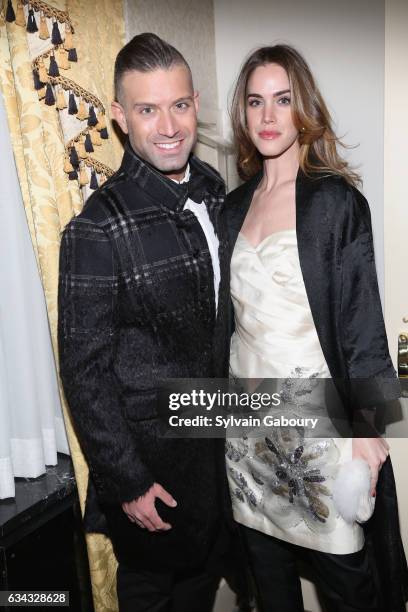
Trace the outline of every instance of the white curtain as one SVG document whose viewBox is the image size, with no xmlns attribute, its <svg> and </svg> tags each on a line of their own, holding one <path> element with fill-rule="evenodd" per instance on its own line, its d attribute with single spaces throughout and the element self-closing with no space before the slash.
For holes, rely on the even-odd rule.
<svg viewBox="0 0 408 612">
<path fill-rule="evenodd" d="M 15 497 L 14 477 L 37 477 L 45 472 L 45 465 L 57 465 L 57 451 L 69 454 L 59 396 L 55 364 L 52 350 L 44 296 L 26 219 L 10 139 L 3 98 L 0 93 L 0 300 L 0 499 Z"/>
</svg>

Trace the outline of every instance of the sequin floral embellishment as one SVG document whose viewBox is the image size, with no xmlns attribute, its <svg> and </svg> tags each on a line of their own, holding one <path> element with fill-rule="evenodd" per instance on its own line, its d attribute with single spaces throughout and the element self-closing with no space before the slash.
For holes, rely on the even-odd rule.
<svg viewBox="0 0 408 612">
<path fill-rule="evenodd" d="M 336 517 L 331 498 L 331 485 L 336 474 L 339 457 L 339 450 L 332 439 L 306 439 L 301 428 L 281 428 L 277 431 L 249 440 L 248 463 L 242 458 L 246 465 L 241 466 L 239 462 L 229 468 L 229 480 L 234 483 L 233 498 L 242 503 L 245 499 L 254 507 L 253 500 L 258 500 L 257 505 L 265 515 L 282 529 L 287 529 L 303 522 L 315 533 L 326 533 L 334 530 Z"/>
</svg>

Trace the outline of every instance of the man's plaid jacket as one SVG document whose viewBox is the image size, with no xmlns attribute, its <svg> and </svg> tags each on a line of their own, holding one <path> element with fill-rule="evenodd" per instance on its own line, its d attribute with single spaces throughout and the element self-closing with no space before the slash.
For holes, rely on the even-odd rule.
<svg viewBox="0 0 408 612">
<path fill-rule="evenodd" d="M 91 531 L 100 530 L 102 511 L 118 557 L 134 565 L 140 562 L 146 569 L 150 559 L 156 570 L 162 557 L 164 567 L 191 567 L 192 563 L 201 563 L 217 538 L 221 513 L 221 491 L 224 481 L 221 441 L 162 438 L 162 423 L 157 417 L 157 381 L 169 378 L 223 377 L 227 375 L 228 352 L 229 268 L 226 229 L 223 224 L 224 184 L 217 172 L 193 156 L 189 159 L 191 175 L 189 183 L 177 184 L 161 174 L 138 157 L 128 144 L 119 171 L 89 198 L 82 212 L 70 222 L 63 233 L 60 258 L 59 302 L 59 345 L 61 378 L 80 442 L 90 469 L 86 517 L 86 528 Z M 157 502 L 159 514 L 174 526 L 167 534 L 151 534 L 130 522 L 121 508 L 121 503 L 134 499 L 145 493 L 155 481 L 159 483 L 179 502 L 175 510 Z M 219 240 L 221 279 L 217 312 L 215 305 L 212 261 L 203 231 L 194 213 L 183 209 L 187 197 L 205 204 Z"/>
</svg>

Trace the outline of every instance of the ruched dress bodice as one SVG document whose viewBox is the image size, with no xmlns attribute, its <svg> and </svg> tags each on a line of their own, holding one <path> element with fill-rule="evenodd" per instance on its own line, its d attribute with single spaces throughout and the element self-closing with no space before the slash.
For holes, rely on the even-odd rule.
<svg viewBox="0 0 408 612">
<path fill-rule="evenodd" d="M 243 235 L 239 234 L 233 256 L 231 275 L 231 292 L 235 312 L 236 332 L 232 338 L 231 353 L 231 367 L 235 375 L 241 377 L 283 377 L 292 375 L 293 366 L 301 364 L 304 370 L 317 371 L 321 377 L 328 376 L 328 369 L 317 336 L 306 295 L 299 263 L 295 230 L 287 230 L 275 233 L 267 237 L 256 247 L 252 247 Z M 252 359 L 247 359 L 250 352 Z"/>
<path fill-rule="evenodd" d="M 249 436 L 227 439 L 226 447 L 228 475 L 235 519 L 242 524 L 292 543 L 324 552 L 339 554 L 348 554 L 361 549 L 364 542 L 362 527 L 356 523 L 349 525 L 338 514 L 333 504 L 331 490 L 339 465 L 351 458 L 351 440 L 332 438 L 306 438 L 294 427 L 288 431 L 278 428 L 273 433 L 261 431 Z M 295 229 L 281 231 L 268 236 L 255 248 L 242 234 L 238 235 L 231 263 L 231 291 L 235 314 L 235 330 L 231 342 L 230 370 L 233 377 L 242 379 L 329 378 L 330 374 L 320 345 L 307 297 L 299 261 Z M 293 470 L 293 478 L 286 474 L 284 481 L 280 477 L 277 455 L 287 459 L 288 471 Z M 294 466 L 291 458 L 295 451 L 302 454 L 302 459 Z M 319 475 L 318 482 L 309 482 L 310 469 Z M 300 482 L 296 490 L 287 483 Z"/>
</svg>

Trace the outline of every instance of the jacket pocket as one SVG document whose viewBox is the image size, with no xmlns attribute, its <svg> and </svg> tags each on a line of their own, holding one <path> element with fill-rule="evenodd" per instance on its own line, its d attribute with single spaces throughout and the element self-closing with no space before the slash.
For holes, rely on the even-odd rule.
<svg viewBox="0 0 408 612">
<path fill-rule="evenodd" d="M 129 421 L 140 422 L 147 420 L 158 419 L 158 392 L 156 388 L 140 390 L 124 398 L 124 412 L 125 416 Z"/>
</svg>

